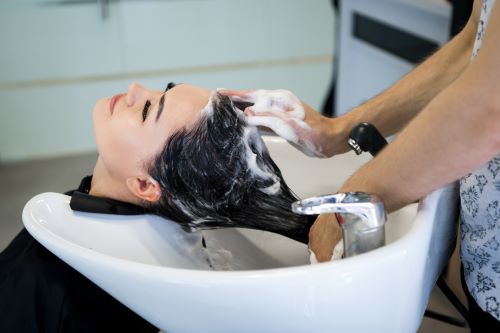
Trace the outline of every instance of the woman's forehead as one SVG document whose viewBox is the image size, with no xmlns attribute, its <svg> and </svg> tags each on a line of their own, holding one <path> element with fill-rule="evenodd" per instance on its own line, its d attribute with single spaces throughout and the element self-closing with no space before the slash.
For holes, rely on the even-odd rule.
<svg viewBox="0 0 500 333">
<path fill-rule="evenodd" d="M 206 106 L 209 101 L 211 93 L 211 90 L 207 89 L 208 88 L 199 87 L 187 84 L 180 84 L 169 90 L 167 100 L 171 100 L 172 104 L 175 103 L 182 104 L 186 104 L 190 106 L 195 110 L 200 111 Z"/>
<path fill-rule="evenodd" d="M 161 117 L 170 131 L 174 131 L 180 128 L 191 125 L 197 121 L 206 107 L 210 100 L 211 92 L 209 89 L 194 86 L 186 84 L 183 84 L 171 89 L 165 94 L 164 109 Z"/>
</svg>

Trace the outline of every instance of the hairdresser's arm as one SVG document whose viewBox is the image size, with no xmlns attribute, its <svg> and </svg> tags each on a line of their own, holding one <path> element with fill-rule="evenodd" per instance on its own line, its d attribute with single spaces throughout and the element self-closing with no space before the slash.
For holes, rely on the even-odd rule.
<svg viewBox="0 0 500 333">
<path fill-rule="evenodd" d="M 473 44 L 480 9 L 481 1 L 477 1 L 474 6 L 473 14 L 464 28 L 457 36 L 415 69 L 394 85 L 369 101 L 340 117 L 332 119 L 322 116 L 312 108 L 303 102 L 298 106 L 289 104 L 280 110 L 274 103 L 270 109 L 270 100 L 274 100 L 287 98 L 289 92 L 281 90 L 238 91 L 222 90 L 220 92 L 238 101 L 256 103 L 246 115 L 253 120 L 253 124 L 269 127 L 280 135 L 283 119 L 289 125 L 294 125 L 303 120 L 313 131 L 303 131 L 301 126 L 292 126 L 291 130 L 297 130 L 295 134 L 298 138 L 295 143 L 300 147 L 305 142 L 311 142 L 319 153 L 314 155 L 328 157 L 349 151 L 347 140 L 351 129 L 360 122 L 368 122 L 373 124 L 386 136 L 394 134 L 406 125 L 429 101 L 458 77 L 468 65 Z M 304 117 L 295 117 L 295 112 L 300 108 L 304 109 Z"/>
<path fill-rule="evenodd" d="M 373 124 L 386 136 L 392 135 L 400 130 L 424 108 L 427 103 L 452 82 L 463 72 L 468 65 L 474 42 L 478 19 L 481 7 L 481 1 L 475 1 L 473 12 L 468 22 L 459 34 L 434 54 L 395 84 L 377 96 L 348 113 L 339 119 L 352 124 L 351 128 L 361 122 L 368 122 Z"/>
<path fill-rule="evenodd" d="M 482 48 L 474 62 L 465 70 L 463 74 L 432 100 L 416 118 L 405 128 L 394 142 L 389 145 L 375 158 L 366 164 L 357 172 L 340 188 L 339 192 L 359 191 L 377 194 L 385 204 L 387 211 L 391 212 L 415 200 L 481 166 L 500 152 L 500 95 L 498 91 L 500 84 L 500 68 L 497 64 L 500 58 L 500 44 L 496 41 L 500 40 L 500 7 L 495 7 L 492 12 L 488 29 L 485 35 Z M 313 239 L 311 247 L 318 257 L 324 258 L 331 250 L 333 245 L 326 242 L 313 241 L 325 229 L 331 229 L 335 221 L 331 218 L 329 223 L 320 223 L 310 235 Z"/>
</svg>

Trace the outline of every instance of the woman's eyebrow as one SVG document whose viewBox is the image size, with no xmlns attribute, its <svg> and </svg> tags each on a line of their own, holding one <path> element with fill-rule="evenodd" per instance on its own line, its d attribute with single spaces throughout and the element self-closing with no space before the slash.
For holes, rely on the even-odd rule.
<svg viewBox="0 0 500 333">
<path fill-rule="evenodd" d="M 177 84 L 170 82 L 165 89 L 163 94 L 160 99 L 159 104 L 159 105 L 156 117 L 155 122 L 157 122 L 163 111 L 164 102 L 166 93 L 171 89 L 174 88 Z M 181 82 L 180 84 L 182 84 Z"/>
<path fill-rule="evenodd" d="M 160 99 L 159 104 L 158 110 L 155 121 L 156 122 L 158 121 L 163 111 L 165 96 L 166 92 L 164 92 Z"/>
</svg>

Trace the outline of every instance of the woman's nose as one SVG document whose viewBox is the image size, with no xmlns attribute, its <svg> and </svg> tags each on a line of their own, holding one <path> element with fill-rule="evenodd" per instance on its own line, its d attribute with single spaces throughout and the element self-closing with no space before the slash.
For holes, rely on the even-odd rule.
<svg viewBox="0 0 500 333">
<path fill-rule="evenodd" d="M 146 88 L 140 84 L 136 82 L 134 82 L 129 85 L 126 96 L 126 103 L 128 107 L 132 106 L 136 103 L 147 99 L 148 92 Z"/>
</svg>

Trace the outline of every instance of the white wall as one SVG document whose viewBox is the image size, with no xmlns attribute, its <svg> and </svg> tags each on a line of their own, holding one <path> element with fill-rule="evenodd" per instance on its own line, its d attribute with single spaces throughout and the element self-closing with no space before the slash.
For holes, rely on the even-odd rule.
<svg viewBox="0 0 500 333">
<path fill-rule="evenodd" d="M 342 7 L 339 44 L 338 66 L 336 112 L 342 114 L 363 103 L 392 85 L 414 68 L 415 64 L 408 61 L 354 36 L 352 27 L 354 23 L 353 16 L 357 14 L 376 21 L 393 28 L 441 45 L 448 41 L 450 33 L 451 21 L 451 4 L 446 0 L 350 0 L 344 2 Z M 402 41 L 392 40 L 394 44 L 405 45 Z"/>
<path fill-rule="evenodd" d="M 99 8 L 95 1 L 71 3 L 45 0 L 15 1 L 0 2 L 0 101 L 0 162 L 81 152 L 95 149 L 90 114 L 93 104 L 98 98 L 126 90 L 130 81 L 137 80 L 153 88 L 163 89 L 168 81 L 185 82 L 209 87 L 246 88 L 287 88 L 315 107 L 319 107 L 327 91 L 331 77 L 333 48 L 333 12 L 329 0 L 256 0 L 252 1 L 236 0 L 119 1 L 111 3 L 107 18 L 103 19 Z"/>
</svg>

